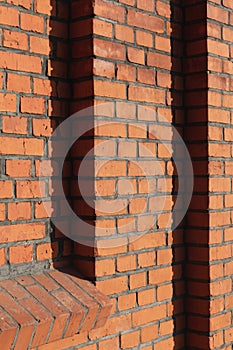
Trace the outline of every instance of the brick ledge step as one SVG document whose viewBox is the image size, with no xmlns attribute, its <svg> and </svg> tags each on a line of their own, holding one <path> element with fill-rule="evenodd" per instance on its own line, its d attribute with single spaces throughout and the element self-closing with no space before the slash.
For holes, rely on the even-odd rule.
<svg viewBox="0 0 233 350">
<path fill-rule="evenodd" d="M 112 303 L 108 297 L 104 295 L 91 283 L 85 280 L 73 270 L 69 269 L 65 269 L 61 271 L 52 270 L 39 275 L 21 276 L 6 280 L 0 282 L 0 344 L 1 350 L 27 350 L 53 342 L 57 340 L 64 339 L 85 331 L 88 332 L 92 329 L 103 326 L 111 312 Z"/>
</svg>

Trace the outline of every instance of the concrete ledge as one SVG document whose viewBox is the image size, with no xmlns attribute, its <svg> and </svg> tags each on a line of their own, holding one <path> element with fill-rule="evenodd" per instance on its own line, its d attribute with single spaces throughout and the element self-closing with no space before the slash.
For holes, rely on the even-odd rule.
<svg viewBox="0 0 233 350">
<path fill-rule="evenodd" d="M 0 282 L 0 338 L 1 350 L 15 350 L 30 349 L 54 342 L 54 341 L 67 338 L 79 333 L 103 326 L 111 312 L 112 304 L 110 300 L 104 295 L 91 283 L 83 279 L 72 270 L 54 270 L 38 275 L 18 277 Z"/>
</svg>

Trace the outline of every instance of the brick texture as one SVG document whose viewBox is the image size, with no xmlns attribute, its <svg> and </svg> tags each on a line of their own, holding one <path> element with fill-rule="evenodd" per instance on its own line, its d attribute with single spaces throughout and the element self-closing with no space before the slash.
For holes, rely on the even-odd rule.
<svg viewBox="0 0 233 350">
<path fill-rule="evenodd" d="M 70 270 L 66 272 L 55 271 L 45 274 L 35 275 L 29 278 L 21 277 L 0 282 L 1 305 L 6 311 L 1 311 L 1 327 L 0 338 L 3 349 L 42 348 L 46 344 L 57 341 L 62 342 L 62 339 L 68 339 L 81 331 L 85 333 L 100 326 L 111 311 L 112 304 L 106 296 L 97 291 L 95 287 L 89 282 L 83 282 L 81 278 L 76 275 L 74 271 Z"/>
<path fill-rule="evenodd" d="M 232 128 L 233 88 L 232 43 L 233 7 L 230 0 L 195 1 L 167 0 L 5 0 L 0 2 L 0 107 L 2 113 L 0 119 L 0 315 L 0 344 L 4 344 L 3 350 L 14 349 L 52 350 L 73 349 L 95 350 L 142 349 L 147 350 L 174 349 L 232 349 L 232 343 L 232 202 Z M 76 232 L 90 240 L 95 246 L 73 242 L 51 224 L 43 203 L 55 211 L 50 197 L 53 192 L 50 170 L 56 178 L 59 164 L 50 164 L 51 149 L 45 145 L 52 132 L 67 116 L 94 105 L 94 112 L 89 118 L 92 129 L 73 145 L 66 158 L 63 170 L 63 187 L 72 209 L 90 228 L 88 232 Z M 176 128 L 188 146 L 194 169 L 194 190 L 191 203 L 185 219 L 175 230 L 171 230 L 171 211 L 177 196 L 179 184 L 172 156 L 180 154 L 174 143 L 170 123 Z M 94 207 L 86 203 L 76 181 L 84 156 L 94 148 L 89 177 L 83 180 L 83 186 Z M 80 274 L 63 269 L 72 265 Z M 101 106 L 102 102 L 108 103 L 107 109 Z"/>
</svg>

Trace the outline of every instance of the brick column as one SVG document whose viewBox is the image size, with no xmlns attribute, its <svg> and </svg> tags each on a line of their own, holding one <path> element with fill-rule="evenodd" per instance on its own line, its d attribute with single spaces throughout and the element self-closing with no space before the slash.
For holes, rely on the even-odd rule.
<svg viewBox="0 0 233 350">
<path fill-rule="evenodd" d="M 208 133 L 209 145 L 208 149 L 209 159 L 208 174 L 209 172 L 209 213 L 210 217 L 209 222 L 209 241 L 210 315 L 209 327 L 210 335 L 210 339 L 209 348 L 214 349 L 225 346 L 224 349 L 230 349 L 232 346 L 232 303 L 233 299 L 232 278 L 232 243 L 233 239 L 232 230 L 232 215 L 233 197 L 232 193 L 233 189 L 232 178 L 233 173 L 232 152 L 232 141 L 233 131 L 232 127 L 233 89 L 232 81 L 233 77 L 233 52 L 232 48 L 233 36 L 233 32 L 232 28 L 233 22 L 233 6 L 232 2 L 224 0 L 222 4 L 207 2 L 207 30 L 208 38 L 207 42 L 208 52 L 208 85 L 209 89 L 208 96 Z"/>
<path fill-rule="evenodd" d="M 231 93 L 232 65 L 231 55 L 232 31 L 230 27 L 232 5 L 225 1 L 222 5 L 214 4 L 208 1 L 185 6 L 185 39 L 186 43 L 185 76 L 185 102 L 187 121 L 185 136 L 193 161 L 195 176 L 195 183 L 193 199 L 187 217 L 186 238 L 187 260 L 186 269 L 187 291 L 186 307 L 187 319 L 187 348 L 204 349 L 215 349 L 222 348 L 227 349 L 231 341 L 231 300 L 232 286 L 231 277 L 231 224 L 231 196 L 232 188 L 231 179 L 232 175 L 231 162 L 231 119 L 232 97 Z"/>
</svg>

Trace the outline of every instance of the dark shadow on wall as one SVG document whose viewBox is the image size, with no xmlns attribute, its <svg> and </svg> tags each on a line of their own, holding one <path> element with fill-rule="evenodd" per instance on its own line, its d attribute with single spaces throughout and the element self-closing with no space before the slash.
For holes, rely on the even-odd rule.
<svg viewBox="0 0 233 350">
<path fill-rule="evenodd" d="M 49 33 L 51 53 L 48 62 L 47 74 L 52 86 L 51 98 L 48 102 L 50 106 L 48 114 L 55 132 L 52 142 L 51 153 L 48 152 L 49 159 L 52 160 L 51 166 L 52 170 L 50 188 L 52 199 L 52 211 L 49 226 L 53 266 L 58 269 L 67 266 L 73 266 L 78 264 L 79 270 L 91 279 L 95 276 L 94 271 L 93 249 L 95 216 L 93 208 L 94 194 L 94 173 L 92 149 L 94 145 L 93 132 L 93 109 L 89 107 L 93 106 L 93 87 L 92 74 L 93 70 L 92 25 L 92 7 L 90 1 L 76 0 L 51 0 L 52 14 L 49 20 L 50 33 Z M 78 176 L 81 164 L 84 165 L 80 179 L 81 186 L 78 183 Z M 83 221 L 77 222 L 76 215 Z M 88 204 L 82 197 L 88 197 Z M 75 117 L 67 118 L 76 113 Z M 88 153 L 89 159 L 84 159 Z M 61 194 L 63 189 L 65 197 Z"/>
<path fill-rule="evenodd" d="M 53 132 L 70 114 L 70 103 L 72 96 L 72 91 L 69 79 L 70 48 L 69 41 L 70 6 L 68 2 L 63 0 L 51 1 L 51 15 L 48 20 L 50 47 L 50 54 L 44 68 L 51 85 L 51 95 L 48 101 L 48 114 L 47 116 L 50 120 Z M 48 234 L 51 242 L 52 256 L 51 255 L 53 267 L 58 268 L 71 264 L 73 251 L 73 242 L 63 234 L 60 230 L 55 227 L 54 223 L 60 214 L 59 195 L 55 200 L 54 195 L 59 173 L 61 170 L 61 161 L 56 153 L 55 146 L 52 151 L 49 143 L 46 157 L 49 161 L 50 170 L 48 179 L 49 187 L 48 199 L 50 203 L 50 208 L 46 206 L 46 202 L 41 202 L 45 209 L 48 209 L 48 216 L 53 218 L 48 220 Z M 69 193 L 69 180 L 72 170 L 72 166 L 68 153 L 62 170 L 63 176 L 63 188 L 67 196 Z M 59 142 L 59 135 L 56 140 Z"/>
<path fill-rule="evenodd" d="M 185 118 L 184 83 L 184 58 L 185 54 L 184 39 L 184 24 L 183 1 L 170 1 L 171 16 L 170 20 L 171 26 L 171 36 L 170 40 L 171 46 L 171 91 L 172 125 L 178 132 L 182 139 L 184 138 Z M 185 235 L 185 228 L 186 220 L 185 216 L 176 228 L 172 231 L 171 240 L 172 254 L 173 258 L 172 262 L 173 278 L 172 282 L 173 286 L 172 307 L 174 326 L 174 350 L 186 349 L 186 324 L 185 305 L 186 289 L 185 270 L 186 258 Z M 185 189 L 187 185 L 185 173 L 186 173 L 185 164 L 185 152 L 178 139 L 175 132 L 173 132 L 172 148 L 173 152 L 173 203 L 175 204 L 178 199 L 178 191 L 182 191 L 179 196 L 186 196 Z M 173 216 L 173 224 L 178 219 L 182 212 L 186 212 L 185 202 L 182 197 L 178 209 L 174 209 Z M 178 170 L 176 166 L 178 162 L 181 169 L 182 175 L 178 177 Z"/>
<path fill-rule="evenodd" d="M 173 303 L 175 325 L 175 349 L 208 349 L 208 338 L 204 336 L 208 333 L 208 303 L 206 289 L 208 278 L 208 272 L 204 262 L 198 261 L 200 247 L 207 247 L 208 241 L 208 205 L 207 201 L 208 191 L 206 177 L 208 170 L 207 152 L 208 142 L 206 116 L 207 97 L 206 52 L 206 27 L 206 9 L 204 1 L 188 2 L 182 1 L 171 1 L 171 20 L 172 86 L 171 92 L 172 98 L 173 124 L 179 131 L 188 149 L 192 162 L 194 174 L 192 199 L 188 208 L 184 205 L 183 209 L 186 213 L 183 221 L 173 233 L 173 284 L 174 288 Z M 174 155 L 183 161 L 186 188 L 190 190 L 191 178 L 186 171 L 186 159 L 174 143 Z M 203 320 L 199 323 L 199 314 L 206 315 L 205 330 Z M 175 192 L 178 187 L 178 180 L 175 175 L 173 181 Z M 183 274 L 176 274 L 180 267 Z M 201 342 L 197 339 L 200 334 Z M 184 191 L 184 197 L 188 195 Z"/>
</svg>

